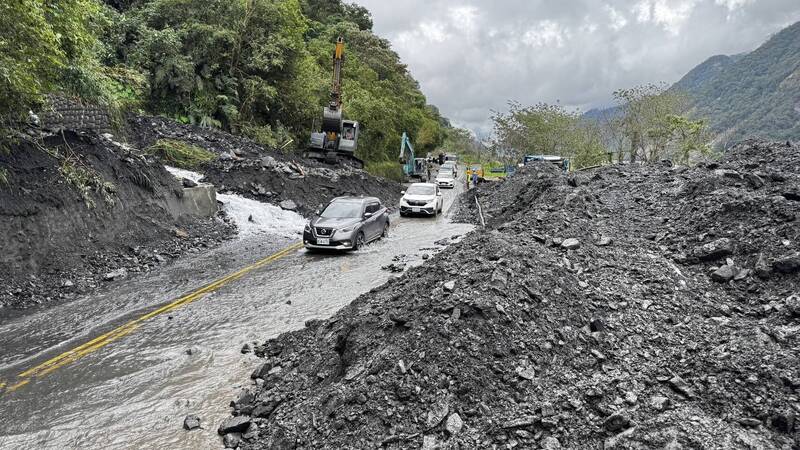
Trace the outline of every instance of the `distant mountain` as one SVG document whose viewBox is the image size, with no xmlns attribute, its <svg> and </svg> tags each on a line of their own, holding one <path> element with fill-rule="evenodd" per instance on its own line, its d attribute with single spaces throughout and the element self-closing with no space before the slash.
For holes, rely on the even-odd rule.
<svg viewBox="0 0 800 450">
<path fill-rule="evenodd" d="M 717 135 L 720 144 L 725 145 L 750 137 L 758 137 L 776 140 L 800 140 L 800 21 L 776 34 L 753 52 L 731 56 L 721 55 L 713 56 L 694 68 L 670 88 L 685 91 L 690 97 L 691 107 L 688 112 L 690 116 L 707 118 L 712 129 Z M 606 109 L 593 109 L 583 115 L 589 119 L 601 119 L 619 114 L 620 106 Z"/>
<path fill-rule="evenodd" d="M 800 140 L 800 21 L 776 34 L 760 47 L 751 53 L 734 56 L 715 56 L 696 67 L 674 85 L 690 94 L 692 102 L 691 115 L 707 117 L 713 130 L 720 135 L 722 144 L 754 136 L 779 140 Z"/>
<path fill-rule="evenodd" d="M 693 69 L 672 87 L 680 89 L 688 92 L 698 89 L 722 74 L 727 69 L 733 65 L 744 56 L 744 54 L 735 56 L 721 55 L 713 56 Z"/>
</svg>

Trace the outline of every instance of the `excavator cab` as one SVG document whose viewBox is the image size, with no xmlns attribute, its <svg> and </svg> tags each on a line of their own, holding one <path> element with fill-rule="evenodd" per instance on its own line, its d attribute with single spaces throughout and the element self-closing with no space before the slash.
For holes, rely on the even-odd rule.
<svg viewBox="0 0 800 450">
<path fill-rule="evenodd" d="M 357 144 L 359 132 L 359 125 L 357 121 L 344 120 L 343 123 L 342 132 L 339 143 L 339 150 L 347 152 L 354 152 L 357 148 Z"/>
</svg>

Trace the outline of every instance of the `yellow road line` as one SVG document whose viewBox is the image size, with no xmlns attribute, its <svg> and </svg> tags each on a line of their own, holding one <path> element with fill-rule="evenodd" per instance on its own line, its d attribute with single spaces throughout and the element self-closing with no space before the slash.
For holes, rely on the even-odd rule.
<svg viewBox="0 0 800 450">
<path fill-rule="evenodd" d="M 7 388 L 6 392 L 12 392 L 25 385 L 29 383 L 30 381 L 29 379 L 25 379 Z"/>
<path fill-rule="evenodd" d="M 22 380 L 4 390 L 7 392 L 11 392 L 28 383 L 31 377 L 42 377 L 91 353 L 135 331 L 144 322 L 159 315 L 172 311 L 197 300 L 231 282 L 239 279 L 251 272 L 285 256 L 301 248 L 303 243 L 296 243 L 247 267 L 228 275 L 168 304 L 146 314 L 102 335 L 46 361 L 19 374 L 18 378 Z M 0 391 L 6 386 L 6 382 L 0 382 Z"/>
</svg>

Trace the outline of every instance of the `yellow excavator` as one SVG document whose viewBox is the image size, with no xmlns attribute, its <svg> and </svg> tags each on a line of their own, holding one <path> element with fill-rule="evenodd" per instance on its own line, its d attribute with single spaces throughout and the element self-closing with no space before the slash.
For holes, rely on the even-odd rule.
<svg viewBox="0 0 800 450">
<path fill-rule="evenodd" d="M 336 43 L 333 56 L 333 78 L 329 104 L 323 108 L 323 117 L 321 129 L 312 133 L 309 145 L 303 156 L 339 166 L 346 164 L 359 168 L 363 168 L 364 162 L 355 156 L 359 134 L 359 122 L 351 120 L 344 120 L 343 115 L 342 90 L 342 70 L 344 59 L 344 38 L 340 36 Z"/>
</svg>

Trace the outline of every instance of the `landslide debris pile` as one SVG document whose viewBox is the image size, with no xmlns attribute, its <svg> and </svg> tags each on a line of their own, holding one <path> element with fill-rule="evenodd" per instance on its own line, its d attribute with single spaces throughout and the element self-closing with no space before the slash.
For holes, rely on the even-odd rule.
<svg viewBox="0 0 800 450">
<path fill-rule="evenodd" d="M 104 136 L 66 131 L 60 134 L 20 141 L 7 153 L 0 152 L 0 167 L 6 171 L 8 183 L 0 183 L 0 296 L 0 307 L 24 307 L 57 299 L 68 299 L 89 291 L 107 281 L 124 278 L 134 273 L 148 271 L 186 252 L 216 245 L 234 234 L 234 228 L 220 218 L 202 218 L 177 215 L 174 206 L 183 194 L 181 184 L 158 162 Z"/>
<path fill-rule="evenodd" d="M 308 322 L 305 329 L 280 336 L 255 348 L 265 362 L 252 373 L 256 382 L 233 403 L 233 415 L 218 428 L 227 447 L 260 448 L 720 448 L 795 448 L 798 437 L 800 297 L 800 225 L 800 147 L 750 142 L 731 151 L 722 161 L 693 168 L 662 166 L 615 166 L 566 176 L 541 165 L 530 166 L 504 184 L 479 189 L 489 224 L 405 275 L 360 297 L 329 320 Z"/>
<path fill-rule="evenodd" d="M 270 150 L 245 137 L 233 135 L 222 131 L 181 124 L 159 117 L 135 116 L 128 119 L 132 137 L 141 148 L 147 148 L 161 139 L 175 139 L 212 151 L 220 157 L 201 169 L 205 175 L 204 181 L 214 184 L 220 192 L 237 194 L 256 200 L 274 204 L 309 216 L 318 206 L 337 196 L 350 195 L 378 196 L 386 205 L 393 206 L 399 201 L 402 186 L 398 183 L 373 176 L 362 170 L 346 166 L 336 167 Z"/>
</svg>

